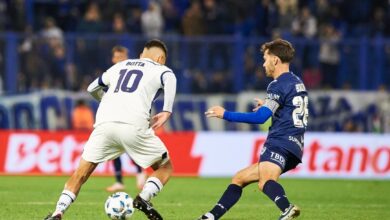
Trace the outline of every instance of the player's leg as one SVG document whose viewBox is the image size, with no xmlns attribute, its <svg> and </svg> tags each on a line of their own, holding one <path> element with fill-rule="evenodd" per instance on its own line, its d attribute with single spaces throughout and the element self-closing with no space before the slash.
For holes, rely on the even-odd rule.
<svg viewBox="0 0 390 220">
<path fill-rule="evenodd" d="M 57 203 L 56 210 L 51 217 L 45 218 L 51 220 L 60 219 L 64 212 L 75 199 L 79 192 L 82 185 L 89 177 L 99 163 L 116 158 L 123 153 L 123 149 L 117 147 L 115 141 L 111 138 L 117 133 L 116 129 L 117 125 L 115 124 L 105 123 L 95 128 L 85 145 L 80 162 L 78 167 L 66 183 L 64 190 L 61 195 Z"/>
<path fill-rule="evenodd" d="M 124 184 L 123 183 L 122 167 L 122 163 L 120 157 L 119 157 L 114 160 L 113 161 L 114 170 L 116 182 L 112 185 L 106 188 L 106 191 L 111 192 L 123 191 L 125 188 Z"/>
<path fill-rule="evenodd" d="M 235 174 L 235 175 L 232 179 L 232 183 L 230 184 L 222 195 L 220 199 L 217 203 L 212 210 L 200 217 L 200 219 L 218 219 L 222 217 L 227 211 L 237 203 L 240 198 L 242 193 L 242 189 L 246 186 L 259 180 L 258 168 L 258 164 L 254 164 L 242 170 Z"/>
<path fill-rule="evenodd" d="M 130 125 L 120 125 L 128 128 L 120 130 L 123 130 L 123 134 L 117 134 L 121 139 L 121 144 L 136 164 L 144 168 L 151 167 L 154 171 L 146 181 L 141 192 L 134 198 L 134 207 L 142 211 L 150 219 L 162 219 L 161 215 L 157 211 L 150 202 L 151 199 L 159 194 L 163 187 L 168 181 L 171 175 L 173 169 L 169 157 L 168 151 L 163 143 L 154 133 L 151 129 L 136 129 L 132 134 L 135 136 L 129 136 L 128 131 L 135 128 Z"/>
<path fill-rule="evenodd" d="M 116 182 L 119 183 L 123 184 L 122 167 L 122 163 L 120 157 L 116 158 L 113 162 L 115 175 Z"/>
<path fill-rule="evenodd" d="M 143 168 L 139 166 L 139 165 L 134 162 L 133 162 L 136 167 L 136 185 L 139 190 L 143 190 L 142 189 L 146 181 L 147 177 L 147 175 Z"/>
<path fill-rule="evenodd" d="M 152 167 L 154 171 L 151 175 L 146 181 L 142 190 L 136 197 L 133 203 L 134 207 L 145 213 L 146 216 L 150 219 L 158 220 L 162 220 L 163 218 L 153 206 L 150 202 L 152 198 L 157 196 L 159 192 L 163 189 L 163 187 L 168 181 L 170 177 L 173 170 L 170 160 L 162 162 L 161 161 L 153 165 Z"/>
<path fill-rule="evenodd" d="M 146 181 L 142 190 L 139 194 L 141 198 L 142 198 L 147 201 L 150 201 L 153 197 L 157 196 L 160 191 L 161 191 L 163 187 L 168 181 L 172 173 L 173 169 L 172 165 L 170 161 L 171 160 L 168 160 L 162 164 L 159 164 L 162 162 L 159 162 L 153 165 L 152 168 L 154 171 Z"/>
<path fill-rule="evenodd" d="M 51 218 L 53 219 L 60 219 L 61 217 L 71 204 L 73 202 L 74 202 L 80 190 L 82 185 L 87 181 L 89 177 L 96 167 L 98 165 L 95 163 L 90 162 L 83 160 L 85 159 L 81 159 L 78 167 L 74 172 L 72 175 L 65 184 L 64 190 L 63 190 L 57 203 L 55 212 L 50 216 L 54 217 L 58 217 L 57 218 Z M 50 217 L 46 219 L 51 219 Z"/>
<path fill-rule="evenodd" d="M 288 153 L 280 149 L 276 148 L 269 148 L 265 149 L 261 156 L 261 161 L 259 164 L 259 177 L 260 177 L 258 185 L 260 190 L 270 198 L 282 212 L 280 219 L 284 220 L 291 219 L 297 217 L 300 213 L 299 208 L 291 204 L 287 197 L 284 189 L 282 185 L 277 182 L 281 174 L 293 168 L 298 164 L 296 160 L 295 162 L 292 157 L 289 157 Z"/>
</svg>

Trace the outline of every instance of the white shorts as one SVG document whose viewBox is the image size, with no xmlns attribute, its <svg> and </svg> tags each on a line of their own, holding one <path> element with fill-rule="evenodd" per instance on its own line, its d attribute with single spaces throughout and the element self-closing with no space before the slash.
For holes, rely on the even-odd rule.
<svg viewBox="0 0 390 220">
<path fill-rule="evenodd" d="M 123 123 L 110 122 L 101 124 L 95 127 L 84 147 L 84 150 L 82 154 L 82 158 L 87 161 L 95 163 L 99 163 L 114 159 L 118 157 L 125 152 L 129 154 L 133 161 L 143 168 L 149 167 L 157 162 L 164 163 L 169 160 L 169 154 L 164 144 L 154 133 L 153 129 L 144 129 L 138 128 L 132 125 Z"/>
</svg>

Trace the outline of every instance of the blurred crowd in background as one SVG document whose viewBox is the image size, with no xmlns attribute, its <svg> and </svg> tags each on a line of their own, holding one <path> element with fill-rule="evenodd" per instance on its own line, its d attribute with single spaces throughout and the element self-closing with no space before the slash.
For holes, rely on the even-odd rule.
<svg viewBox="0 0 390 220">
<path fill-rule="evenodd" d="M 375 82 L 363 87 L 357 77 L 362 59 L 358 41 L 346 41 L 340 46 L 339 41 L 355 39 L 386 39 L 390 34 L 390 1 L 380 0 L 194 0 L 93 0 L 52 0 L 0 0 L 0 31 L 5 34 L 10 31 L 22 33 L 18 39 L 18 55 L 20 67 L 17 74 L 17 92 L 26 92 L 40 89 L 53 88 L 77 91 L 82 90 L 98 75 L 110 66 L 110 51 L 113 46 L 119 44 L 130 47 L 130 57 L 137 57 L 146 39 L 154 38 L 171 39 L 167 41 L 170 50 L 169 65 L 185 82 L 178 93 L 230 93 L 246 90 L 264 90 L 269 82 L 263 71 L 258 38 L 264 41 L 281 36 L 294 42 L 299 53 L 293 65 L 310 89 L 357 89 L 386 90 L 390 82 L 386 67 L 390 66 L 390 44 L 385 40 L 378 55 L 384 59 Z M 5 77 L 4 71 L 7 39 L 4 35 L 0 40 L 1 66 L 3 82 Z M 242 42 L 242 48 L 230 44 L 229 37 Z M 243 78 L 238 81 L 233 72 L 239 70 Z M 235 56 L 242 59 L 241 63 L 235 64 Z M 372 79 L 366 69 L 367 79 Z M 369 55 L 372 46 L 368 44 Z"/>
</svg>

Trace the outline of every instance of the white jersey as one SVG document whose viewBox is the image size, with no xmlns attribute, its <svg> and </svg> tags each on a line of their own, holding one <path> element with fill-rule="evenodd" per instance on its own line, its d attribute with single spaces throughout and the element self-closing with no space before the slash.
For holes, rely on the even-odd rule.
<svg viewBox="0 0 390 220">
<path fill-rule="evenodd" d="M 176 90 L 176 79 L 171 69 L 163 65 L 157 63 L 149 59 L 144 58 L 142 59 L 131 59 L 120 62 L 111 67 L 88 87 L 89 93 L 93 90 L 96 84 L 101 87 L 109 87 L 106 93 L 103 97 L 97 111 L 96 117 L 95 126 L 105 122 L 120 122 L 134 125 L 141 128 L 148 128 L 151 115 L 151 109 L 152 103 L 157 97 L 162 90 L 164 90 L 164 106 L 163 111 L 167 111 L 172 112 L 173 102 Z"/>
</svg>

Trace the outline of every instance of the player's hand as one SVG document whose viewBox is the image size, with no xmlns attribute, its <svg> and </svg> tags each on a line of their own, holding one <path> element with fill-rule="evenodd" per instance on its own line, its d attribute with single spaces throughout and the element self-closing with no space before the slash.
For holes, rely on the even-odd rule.
<svg viewBox="0 0 390 220">
<path fill-rule="evenodd" d="M 212 117 L 223 118 L 223 117 L 225 110 L 223 107 L 219 106 L 214 106 L 210 108 L 205 112 L 206 117 Z"/>
<path fill-rule="evenodd" d="M 155 130 L 161 127 L 169 118 L 171 114 L 171 112 L 161 112 L 157 114 L 152 117 L 152 123 L 151 127 L 154 131 Z"/>
<path fill-rule="evenodd" d="M 262 100 L 257 98 L 254 99 L 255 103 L 255 108 L 252 110 L 255 112 L 264 104 L 264 100 Z"/>
</svg>

